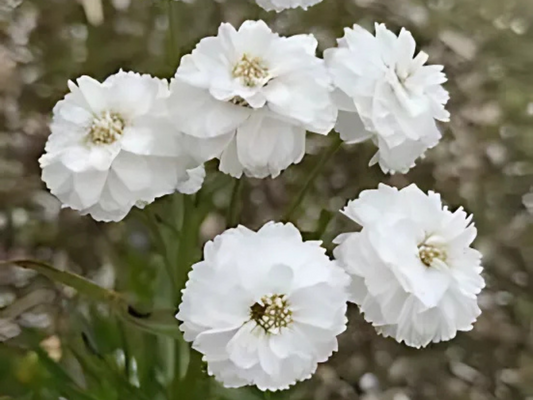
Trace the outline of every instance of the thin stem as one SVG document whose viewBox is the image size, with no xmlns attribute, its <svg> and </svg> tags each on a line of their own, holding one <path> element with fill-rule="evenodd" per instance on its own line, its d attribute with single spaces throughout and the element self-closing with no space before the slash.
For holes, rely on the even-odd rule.
<svg viewBox="0 0 533 400">
<path fill-rule="evenodd" d="M 239 214 L 241 203 L 241 195 L 244 184 L 244 178 L 242 177 L 236 180 L 233 189 L 231 197 L 230 203 L 227 214 L 226 222 L 227 228 L 235 227 L 239 222 Z"/>
<path fill-rule="evenodd" d="M 202 219 L 193 196 L 183 196 L 183 210 L 181 224 L 181 238 L 179 242 L 177 264 L 177 285 L 179 290 L 176 294 L 177 305 L 181 303 L 181 291 L 185 286 L 188 274 L 197 257 L 196 251 L 198 247 L 199 230 Z M 176 343 L 174 373 L 174 378 L 171 384 L 172 397 L 175 399 L 183 399 L 192 393 L 183 392 L 187 387 L 186 378 L 182 379 L 185 371 L 186 376 L 194 372 L 196 366 L 191 361 L 191 354 L 188 350 L 188 347 L 181 347 L 180 343 Z M 187 352 L 188 360 L 184 361 Z"/>
<path fill-rule="evenodd" d="M 124 372 L 128 382 L 130 382 L 131 365 L 130 360 L 130 356 L 129 345 L 127 336 L 125 332 L 124 322 L 117 319 L 117 324 L 118 330 L 122 344 L 122 350 L 123 348 L 125 362 L 124 367 Z"/>
<path fill-rule="evenodd" d="M 223 9 L 223 7 L 221 3 L 217 1 L 216 1 L 214 2 L 213 3 L 213 24 L 216 26 L 225 21 Z"/>
<path fill-rule="evenodd" d="M 198 244 L 199 226 L 201 222 L 198 217 L 194 197 L 186 195 L 183 198 L 183 215 L 181 231 L 181 239 L 179 243 L 177 264 L 178 274 L 178 287 L 180 290 L 178 293 L 177 303 L 179 304 L 181 300 L 181 291 L 184 287 L 187 279 L 187 277 L 192 265 L 197 260 L 194 260 L 195 254 Z"/>
<path fill-rule="evenodd" d="M 172 297 L 174 298 L 176 293 L 178 289 L 172 259 L 167 248 L 166 242 L 164 237 L 158 225 L 158 220 L 155 214 L 152 210 L 151 207 L 147 207 L 147 218 L 143 218 L 150 232 L 155 245 L 158 251 L 163 258 L 163 263 L 167 273 L 171 282 L 172 290 Z M 138 213 L 141 215 L 143 213 Z"/>
<path fill-rule="evenodd" d="M 178 14 L 176 13 L 177 3 L 175 0 L 167 0 L 168 9 L 167 7 L 169 27 L 168 49 L 167 52 L 168 62 L 171 69 L 171 73 L 173 74 L 178 66 L 181 54 L 178 37 L 179 37 L 179 31 L 178 33 L 179 25 Z"/>
<path fill-rule="evenodd" d="M 202 355 L 196 351 L 191 350 L 189 354 L 189 362 L 187 372 L 185 376 L 180 383 L 178 399 L 186 398 L 194 393 L 196 398 L 207 398 L 209 394 L 205 392 L 209 390 L 209 382 L 201 382 L 205 375 L 202 369 L 203 365 L 202 360 Z"/>
<path fill-rule="evenodd" d="M 177 227 L 170 223 L 165 219 L 161 218 L 159 215 L 155 214 L 156 219 L 157 217 L 157 222 L 168 229 L 175 237 L 175 238 L 179 240 L 181 236 L 181 233 Z"/>
<path fill-rule="evenodd" d="M 306 181 L 284 215 L 283 221 L 290 221 L 295 214 L 309 190 L 310 190 L 315 180 L 322 171 L 323 168 L 331 158 L 342 145 L 342 141 L 340 138 L 336 137 L 328 148 L 327 148 L 319 162 L 315 166 L 309 175 Z"/>
</svg>

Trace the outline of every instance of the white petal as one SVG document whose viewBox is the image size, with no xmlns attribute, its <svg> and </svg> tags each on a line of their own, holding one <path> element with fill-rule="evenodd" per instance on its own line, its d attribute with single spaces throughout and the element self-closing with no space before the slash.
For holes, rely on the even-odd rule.
<svg viewBox="0 0 533 400">
<path fill-rule="evenodd" d="M 138 116 L 146 114 L 153 106 L 155 100 L 160 88 L 159 80 L 146 75 L 142 76 L 135 73 L 119 71 L 120 72 L 108 78 L 103 84 L 109 88 L 110 97 L 108 101 L 109 107 L 116 112 L 124 116 Z"/>
<path fill-rule="evenodd" d="M 165 121 L 159 118 L 150 117 L 138 118 L 133 124 L 125 128 L 120 141 L 121 147 L 128 152 L 141 155 L 177 157 L 181 155 L 183 151 L 178 142 L 178 133 Z"/>
<path fill-rule="evenodd" d="M 98 202 L 107 179 L 108 171 L 88 171 L 79 173 L 74 176 L 74 189 L 79 195 L 80 199 L 82 199 L 82 208 L 87 208 Z"/>
<path fill-rule="evenodd" d="M 151 183 L 152 175 L 148 167 L 147 162 L 143 157 L 138 157 L 129 152 L 123 151 L 119 155 L 114 161 L 112 167 L 119 178 L 130 191 L 139 191 L 149 187 Z"/>
<path fill-rule="evenodd" d="M 253 116 L 250 120 L 239 129 L 237 133 L 237 149 L 239 161 L 243 166 L 247 175 L 252 177 L 263 178 L 269 175 L 276 177 L 279 173 L 290 165 L 298 162 L 302 159 L 305 149 L 305 131 L 300 128 L 295 128 L 286 122 L 272 118 L 269 116 L 259 114 Z"/>
<path fill-rule="evenodd" d="M 349 144 L 353 144 L 361 142 L 366 140 L 372 137 L 372 132 L 368 131 L 365 127 L 358 114 L 354 112 L 339 111 L 338 118 L 335 126 L 335 130 L 339 133 L 342 140 Z"/>
<path fill-rule="evenodd" d="M 180 79 L 174 79 L 170 85 L 171 94 L 169 98 L 169 105 L 170 115 L 178 128 L 187 134 L 201 138 L 210 138 L 227 134 L 233 131 L 245 121 L 249 117 L 250 113 L 249 109 L 214 99 L 210 95 L 206 90 L 196 88 L 178 80 Z"/>
<path fill-rule="evenodd" d="M 396 197 L 397 189 L 380 183 L 377 190 L 366 190 L 362 192 L 357 200 L 350 201 L 346 207 L 341 211 L 347 216 L 363 226 L 370 223 L 374 222 L 382 217 L 382 211 L 394 205 L 397 200 Z"/>
<path fill-rule="evenodd" d="M 230 329 L 211 330 L 200 333 L 195 340 L 193 346 L 196 350 L 204 354 L 208 354 L 207 359 L 208 362 L 219 361 L 226 360 L 228 355 L 227 352 L 226 347 L 231 340 L 236 335 L 238 328 L 228 328 Z"/>
<path fill-rule="evenodd" d="M 193 194 L 199 191 L 203 184 L 206 174 L 205 169 L 203 165 L 186 171 L 187 177 L 185 180 L 178 180 L 177 190 L 182 193 L 187 194 Z"/>
<path fill-rule="evenodd" d="M 107 88 L 103 87 L 101 83 L 87 76 L 82 76 L 76 81 L 80 90 L 84 97 L 86 102 L 90 107 L 92 112 L 97 115 L 108 108 L 108 93 Z"/>
<path fill-rule="evenodd" d="M 236 140 L 238 157 L 240 162 L 244 167 L 247 173 L 251 176 L 262 178 L 268 175 L 268 164 L 274 147 L 278 139 L 274 130 L 270 129 L 271 125 L 264 119 L 263 114 L 254 113 L 248 121 L 237 130 Z"/>
<path fill-rule="evenodd" d="M 222 154 L 220 158 L 220 162 L 219 167 L 220 171 L 228 174 L 236 178 L 240 178 L 242 175 L 244 167 L 240 162 L 237 151 L 237 141 L 234 137 L 230 142 Z"/>
<path fill-rule="evenodd" d="M 262 368 L 267 374 L 272 375 L 278 375 L 280 367 L 280 360 L 277 356 L 271 349 L 269 343 L 271 337 L 267 337 L 265 340 L 260 342 L 259 345 L 258 352 L 260 364 Z"/>
<path fill-rule="evenodd" d="M 258 348 L 261 338 L 256 336 L 252 331 L 257 328 L 254 323 L 250 322 L 241 327 L 227 345 L 227 350 L 230 360 L 237 366 L 244 369 L 249 369 L 259 362 L 258 355 Z"/>
</svg>

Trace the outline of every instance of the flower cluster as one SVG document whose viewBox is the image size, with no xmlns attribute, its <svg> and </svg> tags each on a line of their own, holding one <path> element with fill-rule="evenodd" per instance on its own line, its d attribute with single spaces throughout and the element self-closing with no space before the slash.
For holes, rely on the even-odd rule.
<svg viewBox="0 0 533 400">
<path fill-rule="evenodd" d="M 40 162 L 47 186 L 65 205 L 103 221 L 120 221 L 133 206 L 144 206 L 156 198 L 173 192 L 194 193 L 203 184 L 203 162 L 217 157 L 221 171 L 238 178 L 244 174 L 256 178 L 275 177 L 292 164 L 300 162 L 304 155 L 306 130 L 325 135 L 335 126 L 344 141 L 352 144 L 372 137 L 380 149 L 371 163 L 378 162 L 385 172 L 406 172 L 427 149 L 436 145 L 441 135 L 434 119 L 445 121 L 449 116 L 444 107 L 449 95 L 441 86 L 446 79 L 441 66 L 424 66 L 428 55 L 420 52 L 414 59 L 415 43 L 409 31 L 402 30 L 398 37 L 381 25 L 376 25 L 376 37 L 359 26 L 346 30 L 344 38 L 339 40 L 339 48 L 325 50 L 325 61 L 316 57 L 317 40 L 311 35 L 279 37 L 262 21 L 245 21 L 238 30 L 226 23 L 221 25 L 217 36 L 202 39 L 192 54 L 184 56 L 172 82 L 130 72 L 120 72 L 99 83 L 86 75 L 69 84 L 70 92 L 55 108 L 51 134 Z"/>
<path fill-rule="evenodd" d="M 425 66 L 428 56 L 422 52 L 415 56 L 415 41 L 405 28 L 397 36 L 379 23 L 374 35 L 357 25 L 346 31 L 337 48 L 325 50 L 324 61 L 316 56 L 317 42 L 313 35 L 278 36 L 262 21 L 245 21 L 238 29 L 224 22 L 215 36 L 202 39 L 191 54 L 184 56 L 171 82 L 122 70 L 101 83 L 85 75 L 69 85 L 70 91 L 55 107 L 50 137 L 40 161 L 43 180 L 64 205 L 103 221 L 120 221 L 134 207 L 142 208 L 159 197 L 178 191 L 188 195 L 200 190 L 205 176 L 204 163 L 217 158 L 220 171 L 234 177 L 273 178 L 305 156 L 306 131 L 326 135 L 334 128 L 348 145 L 371 138 L 379 149 L 371 164 L 378 162 L 384 172 L 406 172 L 426 150 L 436 145 L 442 136 L 436 121 L 449 120 L 443 66 Z M 355 302 L 379 333 L 416 348 L 451 339 L 460 331 L 468 331 L 480 313 L 476 298 L 484 286 L 480 253 L 470 247 L 477 234 L 469 216 L 461 209 L 451 213 L 436 193 L 424 194 L 415 184 L 400 190 L 381 184 L 377 190 L 366 190 L 342 212 L 363 227 L 361 231 L 338 235 L 332 261 L 319 241 L 304 241 L 295 225 L 269 222 L 256 232 L 241 226 L 228 230 L 205 245 L 203 260 L 192 267 L 177 316 L 184 336 L 207 362 L 208 373 L 228 387 L 255 385 L 261 390 L 280 390 L 308 378 L 337 348 L 337 336 L 345 330 L 347 301 Z M 311 6 L 319 0 L 256 0 L 268 10 Z"/>
</svg>

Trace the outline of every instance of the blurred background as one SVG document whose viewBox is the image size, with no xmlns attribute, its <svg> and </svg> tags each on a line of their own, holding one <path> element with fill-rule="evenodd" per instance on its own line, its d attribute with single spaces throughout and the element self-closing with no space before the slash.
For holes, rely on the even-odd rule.
<svg viewBox="0 0 533 400">
<path fill-rule="evenodd" d="M 306 12 L 299 10 L 268 14 L 248 0 L 186 0 L 0 0 L 0 260 L 27 258 L 46 260 L 57 268 L 85 275 L 103 287 L 117 289 L 139 302 L 155 305 L 165 277 L 147 232 L 132 215 L 119 224 L 101 224 L 60 206 L 42 185 L 37 160 L 44 148 L 52 108 L 67 92 L 67 80 L 86 74 L 101 80 L 121 68 L 171 78 L 182 55 L 190 52 L 201 37 L 215 34 L 221 20 L 239 24 L 245 19 L 262 18 L 283 35 L 312 32 L 320 40 L 320 50 L 333 46 L 345 27 L 358 23 L 371 29 L 374 22 L 384 22 L 396 32 L 403 26 L 410 30 L 433 64 L 444 64 L 449 80 L 451 123 L 444 127 L 444 139 L 408 175 L 384 176 L 377 166 L 366 166 L 375 150 L 372 144 L 342 147 L 316 181 L 295 222 L 310 236 L 322 236 L 328 246 L 336 234 L 357 228 L 336 212 L 360 191 L 383 182 L 401 187 L 415 181 L 423 190 L 437 190 L 452 209 L 461 205 L 474 215 L 479 234 L 475 245 L 483 254 L 487 287 L 479 299 L 483 313 L 472 332 L 459 334 L 455 340 L 417 351 L 378 336 L 353 307 L 349 308 L 350 328 L 340 339 L 340 350 L 310 381 L 297 387 L 287 398 L 320 400 L 533 399 L 533 0 L 326 0 Z M 0 268 L 0 399 L 58 399 L 73 388 L 69 399 L 162 399 L 165 370 L 162 345 L 153 335 L 134 331 L 112 316 L 106 306 L 84 301 L 74 291 L 13 266 Z M 307 157 L 276 180 L 247 180 L 244 190 L 241 222 L 255 229 L 270 218 L 278 220 L 330 139 L 309 135 Z M 210 178 L 221 189 L 209 195 L 212 206 L 200 230 L 203 242 L 225 229 L 225 214 L 231 191 L 231 181 L 216 172 L 216 165 L 208 165 Z M 120 391 L 121 378 L 148 396 Z M 253 400 L 254 393 L 245 396 L 233 393 L 222 398 Z"/>
</svg>

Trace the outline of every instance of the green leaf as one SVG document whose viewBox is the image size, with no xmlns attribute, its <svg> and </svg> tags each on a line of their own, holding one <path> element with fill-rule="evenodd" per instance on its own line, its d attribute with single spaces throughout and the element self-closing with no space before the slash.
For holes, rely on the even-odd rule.
<svg viewBox="0 0 533 400">
<path fill-rule="evenodd" d="M 108 357 L 96 356 L 92 354 L 88 354 L 75 346 L 71 344 L 70 350 L 83 368 L 84 371 L 91 375 L 96 382 L 103 382 L 105 380 L 117 391 L 122 398 L 128 398 L 134 400 L 150 400 L 141 390 L 130 383 L 125 375 L 123 375 L 110 364 Z M 89 353 L 92 353 L 94 349 L 89 349 Z"/>
<path fill-rule="evenodd" d="M 157 335 L 161 335 L 178 339 L 182 337 L 179 327 L 178 321 L 174 318 L 175 311 L 171 310 L 156 310 L 142 315 L 138 314 L 131 308 L 130 308 L 119 313 L 119 316 L 125 321 L 135 326 L 140 329 Z"/>
<path fill-rule="evenodd" d="M 323 237 L 325 232 L 326 232 L 328 226 L 335 215 L 336 214 L 332 212 L 327 210 L 322 210 L 319 218 L 317 230 L 316 229 L 317 236 L 317 240 L 319 240 Z"/>
<path fill-rule="evenodd" d="M 1 262 L 0 266 L 14 265 L 39 272 L 54 281 L 71 287 L 75 289 L 80 293 L 85 295 L 95 300 L 109 302 L 120 318 L 139 329 L 154 334 L 167 336 L 177 339 L 181 338 L 178 323 L 174 316 L 175 312 L 172 310 L 159 310 L 140 315 L 134 312 L 133 308 L 129 307 L 122 296 L 117 292 L 105 289 L 97 285 L 83 277 L 69 272 L 58 270 L 51 266 L 43 262 L 31 260 L 14 260 L 16 261 Z"/>
<path fill-rule="evenodd" d="M 113 291 L 105 289 L 101 287 L 81 276 L 68 272 L 59 270 L 41 261 L 29 260 L 14 260 L 10 261 L 0 262 L 0 267 L 4 266 L 15 265 L 22 268 L 33 270 L 40 273 L 53 281 L 69 286 L 75 289 L 80 293 L 97 300 L 109 301 L 114 303 L 121 299 L 120 295 Z"/>
<path fill-rule="evenodd" d="M 49 357 L 45 351 L 38 347 L 33 350 L 38 356 L 40 362 L 49 374 L 54 378 L 49 381 L 56 386 L 56 389 L 66 396 L 75 400 L 97 400 L 97 399 L 83 390 L 63 368 Z"/>
</svg>

